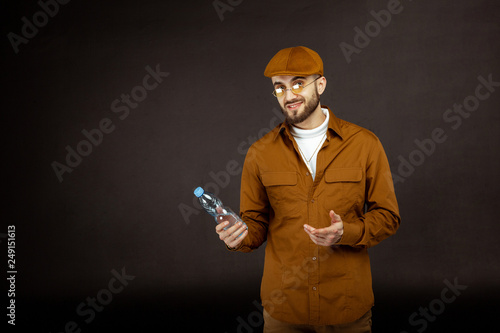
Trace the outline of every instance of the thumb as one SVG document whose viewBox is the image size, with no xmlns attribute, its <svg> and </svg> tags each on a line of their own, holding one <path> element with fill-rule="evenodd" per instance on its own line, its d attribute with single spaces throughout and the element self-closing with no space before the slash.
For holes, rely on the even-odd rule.
<svg viewBox="0 0 500 333">
<path fill-rule="evenodd" d="M 337 214 L 332 210 L 331 209 L 329 214 L 331 218 L 331 223 L 334 224 L 332 223 L 337 223 L 342 221 L 339 215 Z"/>
</svg>

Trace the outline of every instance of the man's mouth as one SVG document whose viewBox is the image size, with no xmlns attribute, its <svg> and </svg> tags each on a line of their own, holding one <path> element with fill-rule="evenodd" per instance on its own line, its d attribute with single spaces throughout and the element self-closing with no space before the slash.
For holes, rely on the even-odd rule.
<svg viewBox="0 0 500 333">
<path fill-rule="evenodd" d="M 294 102 L 296 103 L 291 103 L 286 105 L 287 109 L 291 110 L 295 110 L 299 108 L 302 104 L 302 102 Z"/>
</svg>

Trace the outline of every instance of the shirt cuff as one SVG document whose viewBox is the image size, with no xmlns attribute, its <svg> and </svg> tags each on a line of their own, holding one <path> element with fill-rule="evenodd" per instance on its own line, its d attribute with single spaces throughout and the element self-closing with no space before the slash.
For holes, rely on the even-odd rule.
<svg viewBox="0 0 500 333">
<path fill-rule="evenodd" d="M 359 242 L 361 237 L 362 226 L 362 222 L 360 221 L 355 221 L 357 222 L 352 222 L 348 223 L 344 222 L 343 228 L 344 228 L 342 237 L 341 238 L 335 245 L 344 245 L 353 246 Z"/>
</svg>

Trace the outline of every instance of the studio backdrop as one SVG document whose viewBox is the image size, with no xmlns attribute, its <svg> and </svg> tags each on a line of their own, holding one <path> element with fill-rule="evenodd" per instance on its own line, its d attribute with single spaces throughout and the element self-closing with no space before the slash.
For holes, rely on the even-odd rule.
<svg viewBox="0 0 500 333">
<path fill-rule="evenodd" d="M 4 214 L 0 235 L 4 278 L 3 322 L 12 332 L 26 328 L 39 332 L 107 332 L 167 330 L 189 332 L 262 332 L 260 289 L 265 245 L 250 254 L 229 252 L 215 233 L 215 221 L 199 207 L 192 192 L 198 185 L 218 194 L 227 206 L 238 212 L 241 171 L 248 147 L 284 120 L 269 80 L 263 74 L 267 62 L 281 48 L 302 45 L 317 51 L 323 59 L 327 86 L 321 99 L 338 117 L 368 129 L 380 139 L 388 156 L 402 219 L 398 233 L 369 250 L 375 297 L 373 332 L 466 332 L 480 324 L 493 332 L 500 302 L 499 227 L 498 219 L 500 92 L 500 4 L 495 1 L 354 0 L 276 1 L 246 0 L 146 1 L 11 0 L 2 2 L 2 70 Z"/>
</svg>

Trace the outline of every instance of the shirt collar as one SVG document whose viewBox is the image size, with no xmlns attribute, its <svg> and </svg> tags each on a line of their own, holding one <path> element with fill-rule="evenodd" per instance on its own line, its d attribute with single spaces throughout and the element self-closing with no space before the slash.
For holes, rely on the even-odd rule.
<svg viewBox="0 0 500 333">
<path fill-rule="evenodd" d="M 342 140 L 344 138 L 343 137 L 341 129 L 341 120 L 335 116 L 328 106 L 324 105 L 321 105 L 321 108 L 324 108 L 328 109 L 329 115 L 328 129 L 329 129 L 339 136 Z M 291 138 L 292 136 L 290 132 L 289 125 L 288 125 L 285 120 L 284 122 L 280 124 L 279 130 L 277 132 L 274 137 L 275 141 L 277 137 L 280 133 L 284 132 Z"/>
</svg>

